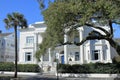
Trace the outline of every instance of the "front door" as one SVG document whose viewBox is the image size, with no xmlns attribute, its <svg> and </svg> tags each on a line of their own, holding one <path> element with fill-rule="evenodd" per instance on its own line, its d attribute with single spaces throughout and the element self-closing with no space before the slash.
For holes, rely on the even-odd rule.
<svg viewBox="0 0 120 80">
<path fill-rule="evenodd" d="M 64 64 L 64 55 L 62 55 L 61 58 L 61 64 Z"/>
</svg>

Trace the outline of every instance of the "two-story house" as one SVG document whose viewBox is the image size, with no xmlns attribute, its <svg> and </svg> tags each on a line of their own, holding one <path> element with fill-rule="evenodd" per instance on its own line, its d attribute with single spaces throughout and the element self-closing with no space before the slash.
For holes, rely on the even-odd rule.
<svg viewBox="0 0 120 80">
<path fill-rule="evenodd" d="M 117 55 L 117 54 L 114 49 L 110 46 L 109 42 L 105 40 L 89 40 L 84 43 L 84 44 L 80 46 L 72 45 L 65 45 L 56 47 L 55 50 L 51 50 L 49 47 L 47 54 L 43 54 L 40 59 L 39 66 L 45 69 L 43 70 L 46 71 L 46 67 L 54 66 L 54 62 L 57 58 L 59 62 L 59 63 L 66 64 L 77 64 L 92 63 L 99 62 L 106 63 L 110 63 L 112 62 L 112 58 Z M 36 58 L 34 56 L 35 53 L 38 48 L 38 44 L 42 43 L 42 38 L 43 40 L 42 34 L 46 32 L 45 31 L 47 27 L 44 22 L 37 22 L 35 23 L 30 25 L 29 28 L 25 29 L 20 29 L 20 42 L 19 63 L 24 63 L 22 64 L 31 63 L 31 64 L 36 63 L 34 64 L 39 63 L 36 60 Z M 91 28 L 87 27 L 84 26 L 77 29 L 78 31 L 78 35 L 79 35 L 75 40 L 79 42 L 85 37 L 89 34 L 89 32 L 96 29 Z M 69 36 L 65 34 L 64 37 L 64 42 L 67 42 L 69 40 Z M 109 27 L 104 27 L 104 26 L 102 27 L 109 31 Z M 50 69 L 53 70 L 55 69 Z"/>
<path fill-rule="evenodd" d="M 18 30 L 20 31 L 20 41 L 19 39 L 20 43 L 19 48 L 20 46 L 19 53 L 19 63 L 31 63 L 32 64 L 37 63 L 36 58 L 34 56 L 36 51 L 38 47 L 38 44 L 42 43 L 42 33 L 44 33 L 46 29 L 46 24 L 45 26 L 44 22 L 37 22 L 34 24 L 32 24 L 28 27 L 30 28 L 22 29 Z"/>
<path fill-rule="evenodd" d="M 2 33 L 2 31 L 0 31 L 0 62 L 14 62 L 15 58 L 15 46 L 14 37 L 14 33 Z"/>
</svg>

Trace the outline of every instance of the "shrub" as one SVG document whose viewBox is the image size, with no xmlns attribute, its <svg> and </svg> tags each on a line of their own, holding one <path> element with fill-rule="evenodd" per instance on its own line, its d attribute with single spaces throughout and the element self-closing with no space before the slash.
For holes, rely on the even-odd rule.
<svg viewBox="0 0 120 80">
<path fill-rule="evenodd" d="M 91 63 L 89 64 L 85 64 L 81 65 L 77 64 L 72 65 L 60 64 L 58 66 L 58 72 L 61 73 L 108 73 L 109 74 L 120 73 L 120 67 L 119 69 L 120 63 L 113 63 L 115 64 L 109 63 L 104 64 L 106 63 L 93 63 L 95 64 Z"/>
<path fill-rule="evenodd" d="M 36 64 L 18 64 L 18 72 L 40 72 L 40 67 Z M 14 71 L 14 63 L 10 62 L 0 62 L 0 71 Z"/>
<path fill-rule="evenodd" d="M 13 71 L 14 69 L 14 63 L 10 62 L 0 62 L 0 71 Z"/>
<path fill-rule="evenodd" d="M 40 67 L 38 65 L 34 64 L 18 64 L 18 71 L 21 72 L 40 72 Z"/>
<path fill-rule="evenodd" d="M 58 64 L 57 69 L 58 67 L 58 72 L 62 73 L 66 73 L 67 71 L 67 73 L 71 72 L 71 65 L 67 64 Z"/>
<path fill-rule="evenodd" d="M 112 59 L 113 63 L 119 63 L 120 61 L 120 56 L 117 56 Z"/>
</svg>

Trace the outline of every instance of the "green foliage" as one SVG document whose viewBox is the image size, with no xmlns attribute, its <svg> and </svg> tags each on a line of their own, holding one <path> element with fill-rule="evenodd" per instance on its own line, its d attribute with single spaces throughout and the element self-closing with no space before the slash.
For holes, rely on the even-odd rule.
<svg viewBox="0 0 120 80">
<path fill-rule="evenodd" d="M 71 72 L 70 68 L 71 70 L 71 65 L 67 64 L 63 65 L 64 64 L 60 64 L 56 67 L 58 68 L 58 72 L 65 73 L 70 73 Z"/>
<path fill-rule="evenodd" d="M 111 74 L 120 73 L 120 68 L 119 70 L 120 63 L 113 64 L 111 63 L 105 63 L 107 64 L 103 63 L 97 63 L 93 64 L 95 63 L 91 63 L 89 64 L 85 64 L 81 65 L 77 64 L 71 65 L 63 64 L 59 64 L 58 67 L 58 72 L 61 73 L 106 73 Z"/>
<path fill-rule="evenodd" d="M 36 64 L 19 64 L 18 67 L 18 72 L 40 72 L 40 67 Z"/>
<path fill-rule="evenodd" d="M 40 67 L 36 64 L 18 64 L 18 72 L 40 72 Z M 14 64 L 15 63 L 5 62 L 0 62 L 0 71 L 14 71 L 14 67 L 15 69 Z"/>
<path fill-rule="evenodd" d="M 52 1 L 49 5 L 49 7 L 42 12 L 44 17 L 45 23 L 46 25 L 47 23 L 47 28 L 46 32 L 44 36 L 44 39 L 42 44 L 40 44 L 40 50 L 36 53 L 36 57 L 39 58 L 40 55 L 46 53 L 46 50 L 50 47 L 54 48 L 55 47 L 59 44 L 62 45 L 64 43 L 63 38 L 64 37 L 63 34 L 65 33 L 65 29 L 71 28 L 72 31 L 75 31 L 72 29 L 77 29 L 79 27 L 86 25 L 86 23 L 98 24 L 102 25 L 106 25 L 110 24 L 107 22 L 112 21 L 114 23 L 118 23 L 120 20 L 120 4 L 119 6 L 120 0 L 55 0 L 52 4 Z M 109 36 L 108 34 L 107 38 L 105 37 L 104 39 L 109 40 L 108 38 L 111 38 L 110 35 L 113 35 L 112 30 L 109 32 L 111 32 Z M 103 36 L 100 38 L 98 36 L 94 38 L 91 39 L 93 39 L 103 39 Z M 97 23 L 93 23 L 93 20 L 97 21 L 95 22 Z M 94 27 L 96 27 L 93 25 L 89 25 Z M 104 28 L 102 31 L 105 32 Z M 100 27 L 99 29 L 101 30 Z M 113 44 L 112 46 L 114 47 Z M 41 6 L 41 3 L 40 4 Z"/>
<path fill-rule="evenodd" d="M 12 27 L 17 27 L 18 26 L 22 28 L 27 28 L 28 26 L 27 25 L 27 21 L 24 17 L 24 15 L 17 12 L 13 12 L 12 14 L 7 14 L 7 18 L 6 18 L 3 20 L 6 26 L 4 26 L 8 29 Z"/>
<path fill-rule="evenodd" d="M 14 63 L 5 62 L 4 64 L 4 62 L 0 62 L 0 71 L 13 71 L 14 69 Z"/>
<path fill-rule="evenodd" d="M 120 62 L 120 56 L 117 56 L 112 59 L 113 61 L 113 63 L 117 63 Z"/>
</svg>

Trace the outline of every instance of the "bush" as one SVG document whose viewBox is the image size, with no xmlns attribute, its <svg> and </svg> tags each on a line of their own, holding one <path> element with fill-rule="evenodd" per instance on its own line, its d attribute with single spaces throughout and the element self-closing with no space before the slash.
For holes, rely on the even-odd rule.
<svg viewBox="0 0 120 80">
<path fill-rule="evenodd" d="M 18 64 L 18 72 L 40 72 L 40 67 L 36 64 Z M 0 65 L 0 71 L 14 71 L 14 63 L 8 62 L 1 62 Z"/>
<path fill-rule="evenodd" d="M 58 72 L 61 73 L 106 73 L 111 74 L 120 73 L 120 67 L 119 69 L 120 63 L 114 63 L 116 64 L 108 63 L 104 64 L 106 63 L 93 63 L 95 64 L 91 63 L 90 64 L 85 64 L 81 65 L 77 64 L 71 65 L 66 64 L 68 65 L 64 64 L 59 64 L 58 67 Z"/>
<path fill-rule="evenodd" d="M 113 63 L 119 63 L 120 61 L 120 56 L 117 56 L 112 59 Z"/>
<path fill-rule="evenodd" d="M 71 72 L 71 65 L 67 64 L 60 64 L 56 67 L 58 68 L 58 72 L 62 73 L 66 73 L 67 71 L 67 73 Z"/>
<path fill-rule="evenodd" d="M 14 71 L 14 63 L 10 62 L 0 62 L 0 71 Z"/>
<path fill-rule="evenodd" d="M 18 72 L 40 72 L 40 67 L 36 64 L 18 64 Z"/>
</svg>

